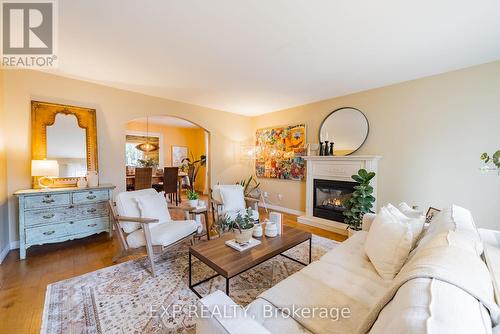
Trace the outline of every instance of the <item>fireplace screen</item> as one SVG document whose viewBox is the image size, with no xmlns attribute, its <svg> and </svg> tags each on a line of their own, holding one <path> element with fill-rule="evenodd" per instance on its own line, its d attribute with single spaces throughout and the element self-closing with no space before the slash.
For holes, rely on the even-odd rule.
<svg viewBox="0 0 500 334">
<path fill-rule="evenodd" d="M 346 202 L 351 198 L 354 188 L 357 184 L 356 182 L 338 181 L 315 179 L 314 182 L 314 202 L 313 215 L 317 217 L 323 218 L 340 222 L 344 222 L 344 217 L 342 213 L 346 208 Z"/>
</svg>

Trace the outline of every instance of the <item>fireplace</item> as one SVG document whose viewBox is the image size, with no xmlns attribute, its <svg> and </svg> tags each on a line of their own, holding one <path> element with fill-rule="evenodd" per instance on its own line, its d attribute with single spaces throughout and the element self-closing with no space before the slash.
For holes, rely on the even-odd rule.
<svg viewBox="0 0 500 334">
<path fill-rule="evenodd" d="M 351 198 L 354 188 L 357 184 L 356 182 L 342 181 L 318 179 L 314 179 L 313 186 L 314 187 L 313 194 L 313 216 L 343 223 L 344 219 L 343 213 L 346 208 L 345 203 Z"/>
</svg>

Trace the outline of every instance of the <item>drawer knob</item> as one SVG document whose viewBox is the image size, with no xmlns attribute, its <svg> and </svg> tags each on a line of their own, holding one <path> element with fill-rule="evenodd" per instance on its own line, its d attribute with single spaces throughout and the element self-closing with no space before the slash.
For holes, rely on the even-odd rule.
<svg viewBox="0 0 500 334">
<path fill-rule="evenodd" d="M 86 198 L 89 200 L 95 199 L 97 197 L 94 195 L 88 195 Z"/>
<path fill-rule="evenodd" d="M 71 225 L 75 223 L 72 221 L 70 221 L 69 224 L 71 224 Z"/>
<path fill-rule="evenodd" d="M 94 213 L 98 210 L 95 208 L 90 208 L 92 209 L 89 209 L 88 208 L 87 213 Z"/>
<path fill-rule="evenodd" d="M 89 224 L 88 227 L 94 227 L 98 225 L 95 223 L 91 224 Z"/>
<path fill-rule="evenodd" d="M 45 235 L 51 235 L 55 233 L 55 232 L 53 229 L 52 231 L 48 231 L 43 233 Z"/>
<path fill-rule="evenodd" d="M 50 219 L 54 217 L 56 215 L 54 214 L 50 214 L 46 215 L 41 216 L 45 219 Z"/>
<path fill-rule="evenodd" d="M 46 204 L 49 204 L 55 202 L 55 200 L 53 199 L 44 199 L 42 202 Z"/>
</svg>

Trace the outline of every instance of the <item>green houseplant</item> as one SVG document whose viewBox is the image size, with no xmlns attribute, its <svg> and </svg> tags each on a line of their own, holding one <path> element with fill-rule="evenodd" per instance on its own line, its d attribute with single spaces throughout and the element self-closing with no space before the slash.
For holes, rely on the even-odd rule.
<svg viewBox="0 0 500 334">
<path fill-rule="evenodd" d="M 236 183 L 240 185 L 244 188 L 244 196 L 249 197 L 255 198 L 259 198 L 260 196 L 260 191 L 259 186 L 260 188 L 260 182 L 259 182 L 255 179 L 253 175 L 252 175 L 247 179 L 243 179 Z"/>
<path fill-rule="evenodd" d="M 158 166 L 158 160 L 151 158 L 146 157 L 143 159 L 138 159 L 137 161 L 140 167 L 150 167 L 154 169 L 155 168 Z"/>
<path fill-rule="evenodd" d="M 352 175 L 352 179 L 358 183 L 358 185 L 354 186 L 354 191 L 351 198 L 345 202 L 346 210 L 342 213 L 345 217 L 345 223 L 348 224 L 350 229 L 357 231 L 361 229 L 362 220 L 364 215 L 367 213 L 373 213 L 372 209 L 375 198 L 373 195 L 374 188 L 369 184 L 376 174 L 373 172 L 369 172 L 364 169 L 360 169 L 356 175 Z"/>
<path fill-rule="evenodd" d="M 252 213 L 254 211 L 248 207 L 244 214 L 238 213 L 236 217 L 232 218 L 227 215 L 219 218 L 216 223 L 216 227 L 220 235 L 224 233 L 229 231 L 233 231 L 235 235 L 235 241 L 240 244 L 244 244 L 249 242 L 252 236 L 254 227 L 255 225 Z"/>
<path fill-rule="evenodd" d="M 499 176 L 500 174 L 500 150 L 498 150 L 490 157 L 487 153 L 483 153 L 480 157 L 480 159 L 484 162 L 485 166 L 481 169 L 485 171 L 495 170 L 498 171 Z"/>
<path fill-rule="evenodd" d="M 189 189 L 187 191 L 187 196 L 189 203 L 189 204 L 191 207 L 195 207 L 198 205 L 199 195 L 196 191 Z"/>
</svg>

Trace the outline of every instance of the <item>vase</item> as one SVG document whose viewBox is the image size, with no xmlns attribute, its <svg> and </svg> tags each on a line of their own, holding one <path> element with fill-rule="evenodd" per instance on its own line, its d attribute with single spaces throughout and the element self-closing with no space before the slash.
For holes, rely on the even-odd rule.
<svg viewBox="0 0 500 334">
<path fill-rule="evenodd" d="M 195 207 L 195 209 L 198 205 L 199 200 L 197 199 L 193 200 L 188 200 L 189 204 L 191 207 Z"/>
<path fill-rule="evenodd" d="M 253 237 L 257 237 L 258 238 L 262 237 L 263 233 L 263 229 L 261 224 L 255 224 L 254 227 L 253 233 Z"/>
<path fill-rule="evenodd" d="M 80 177 L 82 178 L 79 178 L 77 182 L 77 186 L 79 189 L 86 188 L 88 184 L 86 179 L 84 177 Z"/>
<path fill-rule="evenodd" d="M 99 184 L 99 177 L 97 172 L 95 171 L 88 171 L 86 175 L 88 188 L 89 187 L 97 187 Z"/>
<path fill-rule="evenodd" d="M 274 222 L 273 222 L 270 221 L 266 222 L 265 232 L 265 236 L 268 237 L 276 237 L 278 234 L 278 228 L 276 223 Z"/>
<path fill-rule="evenodd" d="M 245 244 L 249 242 L 252 237 L 253 233 L 254 227 L 247 229 L 242 229 L 241 231 L 237 229 L 234 230 L 235 240 L 237 243 L 241 244 Z"/>
</svg>

